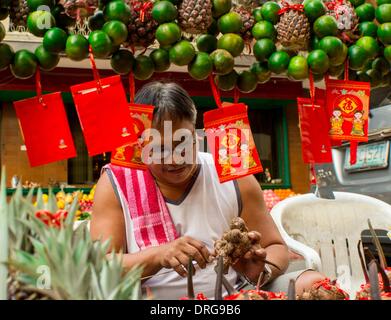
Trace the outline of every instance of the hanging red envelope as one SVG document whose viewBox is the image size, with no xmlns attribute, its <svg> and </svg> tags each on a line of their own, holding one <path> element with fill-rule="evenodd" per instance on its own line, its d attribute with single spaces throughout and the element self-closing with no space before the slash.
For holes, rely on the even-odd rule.
<svg viewBox="0 0 391 320">
<path fill-rule="evenodd" d="M 130 113 L 133 120 L 133 125 L 134 131 L 137 137 L 137 142 L 127 144 L 115 149 L 112 153 L 111 162 L 113 164 L 130 168 L 139 169 L 145 170 L 147 167 L 142 160 L 142 149 L 145 145 L 145 141 L 142 137 L 143 132 L 151 127 L 153 115 L 154 106 L 137 104 L 130 104 L 129 107 Z"/>
<path fill-rule="evenodd" d="M 125 92 L 119 75 L 114 76 L 101 79 L 98 74 L 91 52 L 90 57 L 95 80 L 88 82 L 72 86 L 71 91 L 89 154 L 91 156 L 105 152 L 111 151 L 120 146 L 136 141 L 136 136 L 133 129 L 132 119 L 129 113 L 128 105 Z"/>
<path fill-rule="evenodd" d="M 213 156 L 217 172 L 221 183 L 227 181 L 239 178 L 248 175 L 262 172 L 263 170 L 251 131 L 247 114 L 247 105 L 239 103 L 209 111 L 204 114 L 204 124 L 209 148 Z"/>
<path fill-rule="evenodd" d="M 41 94 L 39 75 L 39 70 L 37 70 L 37 97 L 14 102 L 13 104 L 15 108 L 26 147 L 29 161 L 31 167 L 47 164 L 53 162 L 75 157 L 76 153 L 64 106 L 60 92 L 42 95 Z"/>
<path fill-rule="evenodd" d="M 331 146 L 328 134 L 328 128 L 327 115 L 324 101 L 319 99 L 315 99 L 313 104 L 311 98 L 297 98 L 299 115 L 300 132 L 301 136 L 303 161 L 306 163 L 327 163 L 332 162 Z"/>
</svg>

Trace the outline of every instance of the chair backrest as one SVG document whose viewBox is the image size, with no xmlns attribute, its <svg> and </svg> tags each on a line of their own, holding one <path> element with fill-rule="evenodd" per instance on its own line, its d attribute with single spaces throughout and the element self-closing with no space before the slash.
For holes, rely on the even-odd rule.
<svg viewBox="0 0 391 320">
<path fill-rule="evenodd" d="M 369 228 L 366 220 L 370 219 L 374 228 L 387 230 L 391 225 L 391 206 L 377 199 L 362 195 L 344 192 L 335 192 L 335 200 L 318 199 L 314 194 L 306 194 L 287 199 L 281 202 L 273 209 L 271 213 L 278 226 L 292 238 L 308 246 L 317 252 L 321 261 L 321 271 L 331 278 L 348 279 L 345 285 L 350 287 L 353 291 L 358 289 L 359 285 L 364 282 L 357 246 L 362 230 Z"/>
</svg>

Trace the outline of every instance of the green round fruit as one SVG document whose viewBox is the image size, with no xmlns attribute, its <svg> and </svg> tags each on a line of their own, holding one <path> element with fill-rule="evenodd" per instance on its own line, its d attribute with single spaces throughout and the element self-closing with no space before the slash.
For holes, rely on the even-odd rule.
<svg viewBox="0 0 391 320">
<path fill-rule="evenodd" d="M 329 59 L 329 62 L 330 66 L 337 66 L 345 63 L 348 53 L 348 48 L 343 42 L 343 48 L 341 53 L 336 56 L 333 57 Z"/>
<path fill-rule="evenodd" d="M 349 68 L 353 70 L 358 70 L 362 69 L 368 60 L 368 55 L 366 51 L 362 48 L 356 45 L 351 45 L 348 50 L 349 64 Z"/>
<path fill-rule="evenodd" d="M 274 43 L 271 39 L 265 38 L 266 39 L 261 39 L 256 41 L 253 47 L 254 56 L 255 56 L 258 61 L 262 61 L 269 58 L 272 53 L 276 51 L 276 47 Z"/>
<path fill-rule="evenodd" d="M 391 4 L 382 4 L 376 8 L 376 12 L 375 13 L 377 21 L 382 24 L 383 23 L 391 22 Z"/>
<path fill-rule="evenodd" d="M 41 11 L 35 11 L 29 14 L 27 20 L 27 25 L 29 32 L 38 37 L 43 37 L 46 31 L 47 31 L 55 26 L 55 20 L 51 13 L 47 11 Z"/>
<path fill-rule="evenodd" d="M 57 53 L 57 54 L 65 50 L 67 38 L 69 38 L 64 30 L 57 27 L 54 27 L 47 31 L 44 36 L 43 41 L 43 45 L 45 49 L 49 52 L 53 53 Z"/>
<path fill-rule="evenodd" d="M 356 74 L 359 81 L 368 82 L 370 82 L 371 78 L 366 74 L 366 69 L 365 71 L 363 70 L 359 70 L 361 71 L 357 71 Z"/>
<path fill-rule="evenodd" d="M 330 66 L 328 72 L 329 75 L 333 77 L 339 77 L 344 72 L 345 68 L 344 64 L 337 66 Z"/>
<path fill-rule="evenodd" d="M 320 39 L 314 35 L 313 35 L 310 40 L 310 49 L 313 50 L 319 49 L 319 45 Z"/>
<path fill-rule="evenodd" d="M 231 72 L 225 75 L 216 75 L 214 80 L 218 88 L 223 91 L 229 91 L 234 89 L 236 85 L 238 76 L 237 72 L 234 70 L 231 71 Z"/>
<path fill-rule="evenodd" d="M 268 38 L 269 38 L 273 40 L 277 37 L 276 36 L 277 33 L 273 25 L 268 21 L 260 21 L 255 24 L 252 29 L 252 34 L 255 39 Z"/>
<path fill-rule="evenodd" d="M 169 51 L 169 55 L 170 61 L 176 65 L 181 66 L 188 65 L 193 59 L 195 55 L 195 50 L 193 46 L 189 41 L 185 40 L 181 40 L 181 41 L 174 45 Z"/>
<path fill-rule="evenodd" d="M 239 74 L 237 81 L 237 87 L 241 93 L 249 93 L 253 91 L 257 88 L 258 80 L 257 76 L 255 74 L 250 71 L 246 70 L 245 70 L 240 73 Z"/>
<path fill-rule="evenodd" d="M 102 11 L 97 11 L 94 15 L 89 17 L 88 22 L 88 26 L 91 31 L 99 30 L 103 28 L 103 27 L 106 22 L 104 14 Z"/>
<path fill-rule="evenodd" d="M 35 74 L 37 66 L 37 59 L 34 54 L 27 50 L 23 49 L 21 50 L 20 50 L 15 53 L 13 61 L 11 65 L 10 64 L 12 74 L 17 78 L 22 79 L 27 79 L 31 77 Z"/>
<path fill-rule="evenodd" d="M 131 11 L 129 7 L 126 3 L 121 0 L 116 0 L 110 2 L 106 4 L 104 11 L 105 18 L 107 21 L 114 20 L 118 20 L 122 22 L 127 26 L 129 22 L 131 17 Z"/>
<path fill-rule="evenodd" d="M 138 80 L 146 80 L 148 79 L 153 75 L 154 71 L 154 64 L 152 60 L 148 56 L 140 55 L 136 57 L 133 68 L 134 77 Z"/>
<path fill-rule="evenodd" d="M 288 66 L 288 73 L 287 71 L 288 76 L 294 79 L 295 80 L 303 80 L 307 78 L 308 78 L 308 66 L 306 58 L 305 58 L 301 56 L 295 56 L 291 58 L 291 59 Z"/>
<path fill-rule="evenodd" d="M 67 38 L 65 52 L 68 57 L 72 60 L 76 61 L 80 61 L 88 57 L 89 51 L 89 43 L 87 39 L 81 35 L 77 34 L 73 35 L 71 35 Z"/>
<path fill-rule="evenodd" d="M 357 7 L 363 4 L 364 2 L 365 4 L 365 0 L 349 0 L 350 3 L 355 7 Z"/>
<path fill-rule="evenodd" d="M 329 57 L 330 58 L 334 58 L 343 53 L 343 47 L 344 47 L 342 42 L 339 38 L 331 36 L 327 36 L 323 38 L 322 38 L 319 43 L 319 49 L 320 49 L 326 52 Z"/>
<path fill-rule="evenodd" d="M 218 18 L 223 15 L 229 12 L 232 6 L 232 0 L 212 0 L 212 13 L 214 18 Z"/>
<path fill-rule="evenodd" d="M 215 36 L 217 36 L 220 32 L 218 28 L 218 25 L 216 20 L 214 19 L 212 19 L 211 25 L 209 27 L 207 31 L 208 34 Z"/>
<path fill-rule="evenodd" d="M 196 43 L 197 49 L 202 52 L 205 52 L 210 53 L 217 49 L 217 39 L 215 36 L 208 34 L 202 34 L 197 38 Z"/>
<path fill-rule="evenodd" d="M 279 16 L 278 12 L 281 8 L 280 7 L 277 3 L 272 1 L 267 1 L 269 2 L 266 2 L 262 5 L 261 12 L 263 19 L 272 23 L 272 24 L 276 24 L 279 20 L 280 16 Z"/>
<path fill-rule="evenodd" d="M 384 4 L 391 4 L 391 0 L 377 0 L 376 3 L 377 1 L 377 5 L 378 7 Z"/>
<path fill-rule="evenodd" d="M 112 42 L 110 38 L 106 32 L 100 30 L 96 30 L 96 31 L 91 32 L 88 39 L 90 45 L 93 53 L 96 58 L 105 58 L 109 56 L 111 54 L 112 50 Z"/>
<path fill-rule="evenodd" d="M 14 56 L 14 51 L 10 45 L 4 43 L 0 43 L 0 70 L 4 70 L 5 69 L 10 65 L 13 60 Z"/>
<path fill-rule="evenodd" d="M 217 43 L 217 48 L 220 49 L 224 49 L 231 53 L 232 56 L 235 57 L 239 56 L 242 52 L 244 48 L 244 41 L 241 36 L 238 35 L 233 33 L 227 33 L 220 37 Z"/>
<path fill-rule="evenodd" d="M 355 8 L 355 11 L 358 17 L 360 22 L 371 21 L 373 21 L 375 17 L 375 8 L 369 3 L 365 3 Z"/>
<path fill-rule="evenodd" d="M 272 72 L 269 70 L 268 65 L 266 62 L 256 62 L 251 66 L 250 71 L 253 73 L 257 76 L 258 83 L 262 83 L 261 84 L 265 83 L 270 80 Z"/>
<path fill-rule="evenodd" d="M 384 56 L 388 61 L 389 62 L 391 63 L 391 46 L 387 46 L 384 50 L 383 56 L 384 54 Z"/>
<path fill-rule="evenodd" d="M 27 5 L 29 9 L 29 12 L 37 11 L 40 6 L 43 6 L 51 8 L 53 7 L 54 3 L 52 0 L 27 0 Z M 40 10 L 44 10 L 47 8 L 40 8 Z"/>
<path fill-rule="evenodd" d="M 211 59 L 208 54 L 209 53 L 202 52 L 198 52 L 192 62 L 188 65 L 188 72 L 190 76 L 197 80 L 203 80 L 207 78 L 211 73 L 213 70 L 213 63 Z"/>
<path fill-rule="evenodd" d="M 234 67 L 234 59 L 230 53 L 226 50 L 222 49 L 217 49 L 210 54 L 210 58 L 212 59 L 214 70 L 217 74 L 222 75 L 226 75 L 232 71 Z"/>
<path fill-rule="evenodd" d="M 327 15 L 323 15 L 315 20 L 313 27 L 313 29 L 317 37 L 322 38 L 328 36 L 334 36 L 338 34 L 338 28 L 336 19 L 334 17 Z"/>
<path fill-rule="evenodd" d="M 313 77 L 313 79 L 315 83 L 320 82 L 324 79 L 324 74 L 315 74 L 314 72 Z"/>
<path fill-rule="evenodd" d="M 380 48 L 375 38 L 366 36 L 362 37 L 355 43 L 358 45 L 358 46 L 366 50 L 369 56 L 369 58 L 374 58 L 379 54 Z"/>
<path fill-rule="evenodd" d="M 254 9 L 253 8 L 252 15 L 255 20 L 255 22 L 258 22 L 263 20 L 262 13 L 262 7 L 258 7 Z"/>
<path fill-rule="evenodd" d="M 310 52 L 307 58 L 307 62 L 309 66 L 313 73 L 318 74 L 323 74 L 328 71 L 329 65 L 329 58 L 325 51 L 318 49 L 319 50 L 314 50 Z"/>
<path fill-rule="evenodd" d="M 229 33 L 239 33 L 243 25 L 242 19 L 240 15 L 238 13 L 234 12 L 230 12 L 226 14 L 225 14 L 218 19 L 218 28 L 222 34 Z"/>
<path fill-rule="evenodd" d="M 6 33 L 4 26 L 0 21 L 0 42 L 3 41 L 4 38 Z"/>
<path fill-rule="evenodd" d="M 320 0 L 313 0 L 306 2 L 306 4 L 304 6 L 304 10 L 305 14 L 308 18 L 310 21 L 314 21 L 318 18 L 326 13 L 326 8 L 322 1 Z"/>
<path fill-rule="evenodd" d="M 129 50 L 125 49 L 119 49 L 119 50 L 113 53 L 111 57 L 110 63 L 113 70 L 118 74 L 123 75 L 127 75 L 132 70 L 135 63 L 135 60 L 133 54 Z"/>
<path fill-rule="evenodd" d="M 169 69 L 170 65 L 169 53 L 166 50 L 159 48 L 152 51 L 149 57 L 151 58 L 154 64 L 156 73 L 157 72 L 163 72 Z"/>
<path fill-rule="evenodd" d="M 381 86 L 380 85 L 382 81 L 382 76 L 380 72 L 378 70 L 374 69 L 370 69 L 365 72 L 366 74 L 370 79 L 371 88 L 375 88 L 379 86 Z"/>
<path fill-rule="evenodd" d="M 273 53 L 272 53 L 268 60 L 268 69 L 272 72 L 276 74 L 280 74 L 286 71 L 288 67 L 290 59 L 290 57 L 288 53 L 284 51 L 277 51 Z"/>
<path fill-rule="evenodd" d="M 389 73 L 390 73 L 390 63 L 383 57 L 377 57 L 372 63 L 372 69 L 378 70 L 381 74 L 383 76 Z"/>
<path fill-rule="evenodd" d="M 41 45 L 36 48 L 36 49 L 34 53 L 37 59 L 41 69 L 47 71 L 53 70 L 58 64 L 60 60 L 60 56 L 57 54 L 48 52 L 44 47 L 45 46 Z"/>
<path fill-rule="evenodd" d="M 160 24 L 173 21 L 176 19 L 178 14 L 177 9 L 171 2 L 165 0 L 161 1 L 155 2 L 151 13 L 152 13 L 152 18 L 158 22 Z"/>
<path fill-rule="evenodd" d="M 375 22 L 369 21 L 365 21 L 367 22 L 363 22 L 358 25 L 359 31 L 361 36 L 367 36 L 376 37 L 377 35 L 377 31 L 378 27 Z"/>
<path fill-rule="evenodd" d="M 103 27 L 103 31 L 109 36 L 114 46 L 118 46 L 120 45 L 127 40 L 128 34 L 128 30 L 126 25 L 120 21 L 116 20 L 112 20 L 105 23 Z"/>
<path fill-rule="evenodd" d="M 380 41 L 385 45 L 391 44 L 391 22 L 380 24 L 377 31 L 377 36 Z"/>
<path fill-rule="evenodd" d="M 181 37 L 181 30 L 179 26 L 175 23 L 172 22 L 168 23 L 160 24 L 156 31 L 155 36 L 160 45 L 163 46 L 171 45 L 177 42 Z"/>
</svg>

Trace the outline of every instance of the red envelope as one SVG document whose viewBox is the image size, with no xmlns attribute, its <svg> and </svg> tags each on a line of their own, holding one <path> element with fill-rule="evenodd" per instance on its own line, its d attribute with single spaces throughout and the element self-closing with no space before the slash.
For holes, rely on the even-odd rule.
<svg viewBox="0 0 391 320">
<path fill-rule="evenodd" d="M 221 183 L 227 181 L 239 178 L 248 175 L 262 172 L 263 170 L 255 145 L 251 131 L 247 114 L 247 105 L 240 103 L 226 106 L 204 113 L 204 124 L 209 148 L 213 155 L 217 172 Z"/>
<path fill-rule="evenodd" d="M 42 96 L 42 104 L 38 97 L 31 98 L 15 102 L 14 105 L 27 150 L 27 153 L 31 167 L 37 166 L 74 157 L 76 156 L 76 153 L 64 106 L 60 92 L 48 94 Z"/>
<path fill-rule="evenodd" d="M 132 121 L 129 111 L 124 89 L 121 82 L 120 75 L 114 76 L 72 86 L 71 90 L 89 154 L 91 156 L 105 152 L 111 151 L 120 146 L 136 141 L 137 138 L 134 132 Z"/>
<path fill-rule="evenodd" d="M 144 131 L 150 128 L 152 123 L 154 106 L 150 105 L 130 104 L 129 106 L 130 114 L 132 118 L 133 122 L 133 129 L 137 138 L 136 142 L 127 144 L 115 149 L 112 153 L 111 162 L 112 164 L 130 168 L 145 170 L 147 167 L 143 162 L 141 157 L 142 153 L 142 149 L 145 145 L 146 142 L 142 139 L 142 135 Z"/>
<path fill-rule="evenodd" d="M 310 98 L 297 98 L 299 115 L 300 132 L 301 136 L 303 161 L 306 163 L 327 163 L 332 162 L 331 146 L 328 131 L 327 115 L 325 109 L 325 104 L 323 100 L 315 99 L 314 104 Z"/>
</svg>

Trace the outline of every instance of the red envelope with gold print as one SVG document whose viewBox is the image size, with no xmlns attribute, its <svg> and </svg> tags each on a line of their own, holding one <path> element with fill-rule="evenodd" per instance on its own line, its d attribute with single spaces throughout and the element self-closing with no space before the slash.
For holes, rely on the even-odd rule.
<svg viewBox="0 0 391 320">
<path fill-rule="evenodd" d="M 91 156 L 105 152 L 111 151 L 120 146 L 136 141 L 137 138 L 134 132 L 131 115 L 129 113 L 128 104 L 123 86 L 119 75 L 93 81 L 72 86 L 71 90 L 87 147 L 89 156 Z"/>
<path fill-rule="evenodd" d="M 130 104 L 129 109 L 133 122 L 133 129 L 137 137 L 137 141 L 132 143 L 127 144 L 115 149 L 116 150 L 112 152 L 111 163 L 115 165 L 131 168 L 145 170 L 147 167 L 143 162 L 141 157 L 142 153 L 142 149 L 146 142 L 143 140 L 142 135 L 144 131 L 150 128 L 152 123 L 154 106 L 150 105 L 134 104 Z"/>
<path fill-rule="evenodd" d="M 60 92 L 42 95 L 42 102 L 36 97 L 14 102 L 14 105 L 26 147 L 30 165 L 33 167 L 70 158 L 75 157 L 76 153 L 64 106 Z"/>
<path fill-rule="evenodd" d="M 257 151 L 255 145 L 251 131 L 247 114 L 247 105 L 240 103 L 236 104 L 232 104 L 204 113 L 204 124 L 209 148 L 213 155 L 217 172 L 219 177 L 220 183 L 263 171 L 260 159 Z"/>
</svg>

